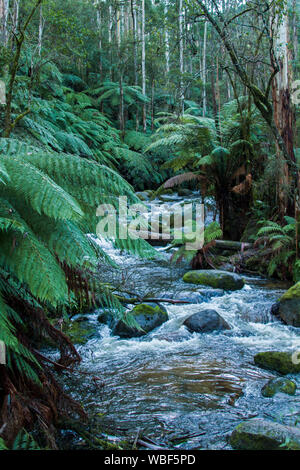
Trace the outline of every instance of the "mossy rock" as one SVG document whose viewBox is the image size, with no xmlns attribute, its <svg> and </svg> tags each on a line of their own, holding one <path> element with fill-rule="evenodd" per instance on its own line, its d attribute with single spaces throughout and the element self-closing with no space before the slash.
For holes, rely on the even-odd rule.
<svg viewBox="0 0 300 470">
<path fill-rule="evenodd" d="M 63 325 L 63 332 L 69 337 L 74 344 L 85 344 L 88 340 L 94 336 L 95 332 L 95 326 L 88 322 L 83 319 L 79 319 Z"/>
<path fill-rule="evenodd" d="M 298 299 L 300 300 L 300 282 L 299 282 L 293 286 L 281 297 L 280 301 L 282 301 Z"/>
<path fill-rule="evenodd" d="M 141 337 L 160 326 L 168 320 L 168 314 L 166 309 L 162 306 L 158 304 L 152 303 L 142 304 L 136 306 L 130 313 L 136 322 L 139 328 L 133 328 L 129 326 L 122 320 L 118 321 L 116 325 L 114 326 L 113 331 L 114 334 L 123 338 Z"/>
<path fill-rule="evenodd" d="M 239 290 L 243 288 L 245 284 L 244 279 L 240 276 L 236 274 L 225 271 L 215 270 L 200 270 L 196 271 L 191 271 L 186 273 L 183 278 L 184 282 L 193 284 L 206 285 L 215 288 L 219 289 L 223 289 L 227 291 L 234 291 Z"/>
<path fill-rule="evenodd" d="M 291 353 L 286 352 L 272 351 L 264 352 L 259 353 L 254 357 L 254 361 L 256 365 L 264 369 L 275 371 L 283 375 L 291 374 L 300 373 L 300 365 L 293 362 Z"/>
<path fill-rule="evenodd" d="M 231 435 L 230 439 L 230 443 L 233 449 L 238 450 L 283 450 L 284 448 L 288 448 L 292 450 L 300 450 L 300 428 L 287 426 L 277 423 L 258 418 L 253 420 L 245 421 L 237 426 Z"/>
<path fill-rule="evenodd" d="M 295 395 L 297 387 L 295 383 L 292 381 L 288 379 L 284 378 L 275 378 L 277 379 L 273 379 L 269 380 L 267 384 L 263 387 L 261 392 L 263 396 L 267 398 L 271 398 L 275 396 L 278 392 L 284 393 L 290 395 Z"/>
<path fill-rule="evenodd" d="M 279 304 L 278 311 L 278 315 L 285 324 L 290 325 L 296 327 L 300 327 L 300 282 L 289 289 L 281 298 Z"/>
</svg>

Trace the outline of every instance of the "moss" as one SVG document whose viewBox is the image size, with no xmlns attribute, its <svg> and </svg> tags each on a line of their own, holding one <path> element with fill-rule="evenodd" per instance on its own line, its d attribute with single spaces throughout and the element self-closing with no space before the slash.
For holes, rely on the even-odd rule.
<svg viewBox="0 0 300 470">
<path fill-rule="evenodd" d="M 113 332 L 118 336 L 127 338 L 134 337 L 139 337 L 145 335 L 154 329 L 158 327 L 164 323 L 168 320 L 168 314 L 165 308 L 157 304 L 151 303 L 147 304 L 141 304 L 136 306 L 130 313 L 136 322 L 140 329 L 130 327 L 121 320 L 113 327 Z"/>
<path fill-rule="evenodd" d="M 287 352 L 270 351 L 268 352 L 263 352 L 259 353 L 254 357 L 254 361 L 256 365 L 264 369 L 270 370 L 278 372 L 283 375 L 295 373 L 300 373 L 300 364 L 295 364 L 292 360 L 292 354 Z"/>
<path fill-rule="evenodd" d="M 182 280 L 187 283 L 206 285 L 215 288 L 220 288 L 226 290 L 233 291 L 242 289 L 244 286 L 244 280 L 239 276 L 235 274 L 224 271 L 212 270 L 201 270 L 197 271 L 191 271 L 185 274 Z"/>
<path fill-rule="evenodd" d="M 71 340 L 74 344 L 85 344 L 92 336 L 94 332 L 94 327 L 90 324 L 88 322 L 82 321 L 74 321 L 64 325 L 63 330 L 63 331 Z"/>
<path fill-rule="evenodd" d="M 300 432 L 299 428 L 286 426 L 261 419 L 252 419 L 254 420 L 246 421 L 238 425 L 233 432 L 230 438 L 230 443 L 233 448 L 237 450 L 282 450 L 285 443 L 288 442 L 289 449 L 294 450 L 300 450 Z"/>
<path fill-rule="evenodd" d="M 167 315 L 167 313 L 158 305 L 154 306 L 147 304 L 140 304 L 136 306 L 135 306 L 131 313 L 132 315 L 137 316 L 142 314 L 143 315 L 154 315 L 158 313 L 163 313 L 163 315 Z"/>
<path fill-rule="evenodd" d="M 283 378 L 278 378 L 276 379 L 271 379 L 262 389 L 262 395 L 267 398 L 271 398 L 275 396 L 278 392 L 284 393 L 290 395 L 295 395 L 297 387 L 296 385 L 293 381 Z"/>
<path fill-rule="evenodd" d="M 281 297 L 280 301 L 283 301 L 296 299 L 300 299 L 300 282 L 299 282 L 292 287 Z"/>
</svg>

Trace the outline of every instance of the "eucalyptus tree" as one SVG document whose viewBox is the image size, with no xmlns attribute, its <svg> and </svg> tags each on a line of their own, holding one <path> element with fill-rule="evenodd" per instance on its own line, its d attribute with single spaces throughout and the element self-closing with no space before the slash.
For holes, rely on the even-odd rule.
<svg viewBox="0 0 300 470">
<path fill-rule="evenodd" d="M 252 97 L 255 105 L 258 109 L 271 132 L 281 154 L 286 162 L 291 180 L 291 186 L 294 190 L 298 187 L 299 181 L 293 146 L 288 142 L 290 129 L 280 128 L 276 122 L 273 103 L 270 96 L 274 80 L 281 70 L 281 66 L 277 56 L 274 32 L 274 22 L 280 25 L 286 16 L 283 12 L 287 2 L 280 0 L 271 2 L 267 0 L 240 2 L 235 2 L 234 8 L 225 9 L 213 0 L 207 3 L 202 0 L 190 0 L 190 6 L 199 10 L 196 15 L 203 15 L 210 23 L 216 32 L 230 60 L 231 68 Z M 242 51 L 239 44 L 234 41 L 232 32 L 242 19 L 248 22 L 246 26 L 241 25 L 241 29 L 248 35 L 248 47 Z M 248 72 L 248 63 L 257 68 L 263 65 L 266 71 L 266 78 L 261 85 L 254 74 Z M 292 108 L 288 106 L 287 114 L 291 120 Z M 293 206 L 291 202 L 289 210 L 293 212 Z M 282 206 L 283 216 L 286 207 Z M 287 26 L 281 27 L 287 31 Z M 292 190 L 289 197 L 293 197 Z M 250 36 L 249 27 L 251 31 L 251 40 Z"/>
</svg>

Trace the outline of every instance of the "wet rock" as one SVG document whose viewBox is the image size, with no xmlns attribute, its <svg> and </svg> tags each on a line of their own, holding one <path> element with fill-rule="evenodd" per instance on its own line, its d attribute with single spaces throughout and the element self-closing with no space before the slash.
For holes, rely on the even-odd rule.
<svg viewBox="0 0 300 470">
<path fill-rule="evenodd" d="M 256 365 L 264 369 L 275 371 L 283 375 L 291 374 L 296 373 L 300 373 L 300 364 L 296 364 L 296 363 L 292 358 L 292 353 L 275 351 L 270 351 L 264 352 L 259 353 L 254 357 L 254 361 Z"/>
<path fill-rule="evenodd" d="M 271 379 L 262 389 L 262 395 L 267 398 L 271 398 L 275 396 L 278 392 L 284 393 L 290 395 L 295 395 L 296 390 L 297 388 L 296 384 L 292 381 L 285 378 L 278 378 L 274 379 Z"/>
<path fill-rule="evenodd" d="M 273 304 L 271 308 L 271 314 L 277 317 L 279 317 L 279 307 L 280 305 L 278 301 L 277 303 Z"/>
<path fill-rule="evenodd" d="M 290 325 L 296 327 L 300 327 L 300 282 L 289 289 L 281 298 L 276 309 L 274 306 L 272 309 L 272 313 L 279 317 L 285 324 Z"/>
<path fill-rule="evenodd" d="M 111 311 L 107 311 L 105 310 L 100 313 L 97 319 L 99 323 L 105 324 L 111 327 L 112 327 L 113 323 L 115 320 L 113 315 Z"/>
<path fill-rule="evenodd" d="M 285 443 L 289 449 L 296 450 L 300 450 L 300 428 L 287 426 L 277 423 L 258 418 L 244 422 L 237 426 L 231 435 L 230 440 L 231 447 L 236 450 L 283 450 Z"/>
<path fill-rule="evenodd" d="M 188 197 L 192 195 L 192 191 L 188 189 L 183 188 L 179 188 L 178 191 L 178 196 L 183 197 Z"/>
<path fill-rule="evenodd" d="M 224 271 L 214 270 L 200 270 L 196 271 L 191 271 L 185 274 L 182 280 L 187 283 L 206 285 L 219 289 L 223 289 L 229 291 L 234 291 L 239 290 L 243 288 L 245 284 L 244 279 L 240 276 L 236 274 Z"/>
<path fill-rule="evenodd" d="M 118 321 L 116 325 L 114 326 L 113 331 L 114 334 L 123 338 L 141 337 L 147 334 L 151 331 L 160 326 L 168 320 L 168 314 L 166 309 L 162 306 L 158 304 L 150 303 L 148 304 L 142 304 L 138 305 L 130 312 L 135 321 L 139 327 L 139 329 L 137 328 L 128 326 L 123 320 Z"/>
<path fill-rule="evenodd" d="M 222 331 L 231 329 L 227 322 L 214 310 L 204 310 L 193 315 L 187 319 L 184 323 L 190 332 L 203 333 L 210 333 L 216 331 Z"/>
<path fill-rule="evenodd" d="M 79 318 L 78 320 L 63 324 L 63 331 L 71 340 L 75 344 L 84 344 L 95 335 L 95 326 L 87 321 L 84 320 L 84 318 Z"/>
</svg>

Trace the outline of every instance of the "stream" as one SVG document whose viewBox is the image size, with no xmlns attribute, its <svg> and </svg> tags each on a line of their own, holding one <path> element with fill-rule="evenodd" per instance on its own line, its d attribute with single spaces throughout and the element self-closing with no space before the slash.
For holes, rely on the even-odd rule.
<svg viewBox="0 0 300 470">
<path fill-rule="evenodd" d="M 146 436 L 156 443 L 169 449 L 230 449 L 228 437 L 236 425 L 246 419 L 257 416 L 287 424 L 294 424 L 300 401 L 300 380 L 295 376 L 290 377 L 299 384 L 295 397 L 279 394 L 272 398 L 264 398 L 261 394 L 262 386 L 276 374 L 255 367 L 252 357 L 258 352 L 272 350 L 296 351 L 300 349 L 300 330 L 283 324 L 269 314 L 271 307 L 288 287 L 282 283 L 254 277 L 245 277 L 246 286 L 240 291 L 230 293 L 215 289 L 185 284 L 182 280 L 183 274 L 191 268 L 183 262 L 177 266 L 170 263 L 170 254 L 157 247 L 162 256 L 156 260 L 143 260 L 120 252 L 106 242 L 107 253 L 121 266 L 118 271 L 106 266 L 100 273 L 104 280 L 115 285 L 122 282 L 128 290 L 153 297 L 192 301 L 189 305 L 163 303 L 169 314 L 169 321 L 142 338 L 124 340 L 114 336 L 108 327 L 96 321 L 101 309 L 88 316 L 88 322 L 94 326 L 95 332 L 86 344 L 77 347 L 83 359 L 78 370 L 68 380 L 68 387 L 74 397 L 80 401 L 90 415 L 98 416 L 102 426 L 111 435 L 133 440 L 138 436 Z M 218 334 L 191 334 L 183 325 L 184 320 L 194 313 L 209 308 L 216 310 L 231 326 L 231 330 Z M 172 202 L 155 201 L 154 205 L 169 211 Z M 91 377 L 99 377 L 103 383 L 99 384 Z M 90 374 L 80 375 L 80 370 Z"/>
</svg>

